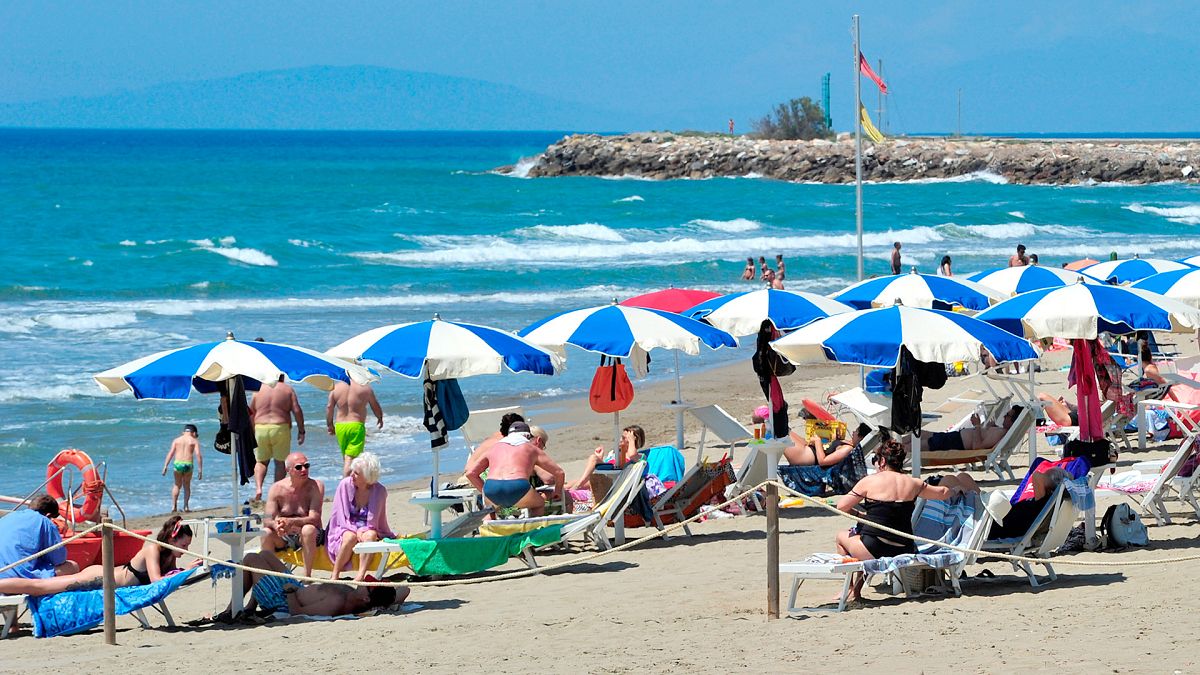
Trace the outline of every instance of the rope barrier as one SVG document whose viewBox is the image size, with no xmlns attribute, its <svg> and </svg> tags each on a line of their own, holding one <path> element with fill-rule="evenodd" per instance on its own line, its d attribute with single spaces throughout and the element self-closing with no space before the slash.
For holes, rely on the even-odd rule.
<svg viewBox="0 0 1200 675">
<path fill-rule="evenodd" d="M 483 577 L 412 582 L 359 581 L 326 579 L 246 566 L 239 562 L 227 561 L 196 553 L 140 534 L 114 524 L 101 524 L 95 525 L 57 544 L 2 568 L 2 572 L 39 557 L 99 529 L 106 527 L 146 542 L 150 542 L 178 553 L 190 555 L 207 562 L 262 575 L 284 577 L 304 582 L 374 587 L 444 587 L 485 583 L 530 577 L 589 562 L 631 549 L 653 540 L 665 537 L 709 515 L 707 510 L 645 536 L 611 548 L 550 565 Z M 822 500 L 803 494 L 778 481 L 767 480 L 760 483 L 712 507 L 716 510 L 742 500 L 768 485 L 774 485 L 783 492 L 826 511 L 860 524 L 869 523 L 876 528 L 902 538 L 934 545 L 968 555 L 996 558 L 1010 562 L 1042 564 L 1049 559 L 1014 555 L 996 551 L 977 550 L 937 541 L 875 523 L 853 514 L 841 511 Z M 1054 565 L 1072 565 L 1082 567 L 1137 567 L 1174 564 L 1200 560 L 1200 553 L 1152 560 L 1096 561 L 1055 558 Z"/>
</svg>

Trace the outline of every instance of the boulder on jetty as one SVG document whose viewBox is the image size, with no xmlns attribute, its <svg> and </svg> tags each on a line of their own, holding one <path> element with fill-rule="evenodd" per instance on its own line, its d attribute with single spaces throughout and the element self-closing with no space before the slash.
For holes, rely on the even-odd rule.
<svg viewBox="0 0 1200 675">
<path fill-rule="evenodd" d="M 1200 165 L 1200 142 L 1181 140 L 1145 141 L 895 137 L 878 144 L 863 140 L 863 178 L 867 181 L 904 181 L 993 175 L 1013 184 L 1082 184 L 1111 182 L 1139 184 L 1173 181 L 1197 182 Z M 678 135 L 667 133 L 634 133 L 614 136 L 583 134 L 567 136 L 521 166 L 531 176 L 628 176 L 652 179 L 695 179 L 730 176 L 762 177 L 787 181 L 836 184 L 853 183 L 855 176 L 853 140 L 778 141 L 745 137 Z M 515 167 L 499 167 L 499 172 L 511 172 Z"/>
</svg>

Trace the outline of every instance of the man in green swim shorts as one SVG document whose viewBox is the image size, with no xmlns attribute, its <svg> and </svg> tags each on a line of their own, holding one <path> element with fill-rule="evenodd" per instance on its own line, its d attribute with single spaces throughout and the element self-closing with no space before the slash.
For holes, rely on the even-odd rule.
<svg viewBox="0 0 1200 675">
<path fill-rule="evenodd" d="M 383 412 L 370 386 L 353 382 L 349 383 L 337 382 L 329 396 L 326 411 L 326 422 L 328 434 L 336 436 L 343 459 L 343 476 L 349 475 L 351 461 L 364 451 L 365 444 L 365 432 L 366 410 L 369 405 L 377 420 L 377 429 L 383 429 Z"/>
<path fill-rule="evenodd" d="M 166 475 L 168 466 L 172 466 L 174 470 L 174 485 L 172 491 L 172 512 L 178 511 L 178 500 L 181 489 L 184 495 L 184 512 L 190 511 L 190 495 L 193 472 L 193 462 L 197 468 L 196 479 L 202 479 L 203 465 L 202 453 L 197 439 L 198 435 L 197 427 L 192 424 L 186 424 L 181 434 L 173 441 L 164 461 L 162 475 Z"/>
</svg>

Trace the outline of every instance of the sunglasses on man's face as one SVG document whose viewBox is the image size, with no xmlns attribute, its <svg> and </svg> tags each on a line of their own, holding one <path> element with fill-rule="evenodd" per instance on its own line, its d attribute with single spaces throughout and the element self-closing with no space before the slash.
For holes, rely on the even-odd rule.
<svg viewBox="0 0 1200 675">
<path fill-rule="evenodd" d="M 292 469 L 299 470 L 304 470 L 306 471 L 310 469 L 311 463 L 300 463 L 294 465 Z"/>
</svg>

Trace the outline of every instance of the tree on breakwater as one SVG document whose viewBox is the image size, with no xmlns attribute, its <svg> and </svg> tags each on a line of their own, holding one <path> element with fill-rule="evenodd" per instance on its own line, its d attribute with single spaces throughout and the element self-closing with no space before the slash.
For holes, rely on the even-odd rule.
<svg viewBox="0 0 1200 675">
<path fill-rule="evenodd" d="M 806 96 L 776 105 L 773 113 L 753 123 L 754 135 L 760 138 L 778 140 L 794 140 L 833 139 L 834 133 L 825 125 L 825 115 L 821 106 Z"/>
</svg>

